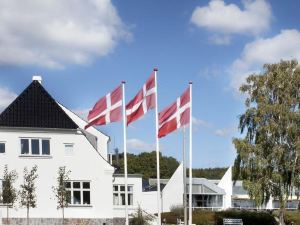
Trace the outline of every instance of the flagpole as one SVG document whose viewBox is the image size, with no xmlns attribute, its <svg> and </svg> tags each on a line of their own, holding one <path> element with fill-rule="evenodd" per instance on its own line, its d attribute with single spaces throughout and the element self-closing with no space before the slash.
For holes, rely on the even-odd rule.
<svg viewBox="0 0 300 225">
<path fill-rule="evenodd" d="M 124 160 L 124 173 L 125 191 L 125 225 L 129 225 L 128 210 L 128 194 L 127 175 L 127 137 L 126 128 L 127 124 L 126 115 L 125 94 L 125 81 L 122 81 L 122 94 L 123 98 L 122 102 L 123 118 L 123 134 Z"/>
<path fill-rule="evenodd" d="M 190 118 L 189 135 L 189 225 L 193 224 L 192 223 L 192 82 L 189 82 L 190 96 Z"/>
<path fill-rule="evenodd" d="M 156 122 L 156 152 L 157 170 L 157 203 L 158 219 L 157 224 L 160 225 L 161 223 L 161 202 L 160 179 L 160 175 L 159 152 L 159 146 L 158 129 L 159 131 L 158 122 L 158 103 L 157 98 L 158 94 L 157 89 L 157 73 L 158 69 L 156 68 L 154 68 L 155 83 L 156 93 L 155 98 L 155 102 L 156 108 L 155 106 Z"/>
<path fill-rule="evenodd" d="M 187 188 L 186 181 L 186 143 L 185 132 L 185 127 L 184 125 L 182 129 L 183 135 L 183 184 L 184 190 L 183 201 L 184 217 L 184 225 L 187 225 L 187 199 L 186 186 Z"/>
</svg>

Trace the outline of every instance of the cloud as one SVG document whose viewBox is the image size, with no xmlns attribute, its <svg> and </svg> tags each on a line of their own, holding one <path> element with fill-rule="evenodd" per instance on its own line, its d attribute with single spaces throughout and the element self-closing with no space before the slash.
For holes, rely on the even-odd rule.
<svg viewBox="0 0 300 225">
<path fill-rule="evenodd" d="M 224 137 L 230 134 L 232 130 L 229 128 L 224 128 L 222 129 L 217 129 L 215 132 L 215 133 L 217 136 Z"/>
<path fill-rule="evenodd" d="M 293 29 L 283 30 L 278 34 L 272 37 L 268 38 L 261 38 L 252 42 L 247 44 L 244 48 L 240 57 L 234 61 L 229 72 L 230 72 L 231 76 L 231 87 L 237 91 L 241 84 L 244 83 L 245 79 L 249 74 L 261 71 L 263 64 L 268 63 L 278 63 L 281 59 L 285 60 L 298 59 L 300 62 L 300 31 Z"/>
<path fill-rule="evenodd" d="M 62 68 L 68 64 L 87 64 L 92 62 L 95 57 L 102 57 L 112 52 L 115 47 L 120 40 L 128 39 L 131 35 L 119 16 L 116 9 L 110 0 L 88 0 L 84 1 L 76 0 L 63 0 L 25 1 L 12 0 L 8 1 L 0 1 L 0 64 L 5 65 L 36 65 L 51 68 Z"/>
<path fill-rule="evenodd" d="M 11 91 L 7 88 L 0 87 L 0 112 L 2 112 L 13 100 L 17 97 L 17 93 L 16 95 L 15 93 Z"/>
<path fill-rule="evenodd" d="M 269 4 L 264 0 L 253 0 L 243 1 L 243 10 L 235 4 L 227 4 L 222 0 L 211 0 L 207 6 L 201 7 L 196 7 L 192 14 L 190 21 L 195 25 L 202 28 L 204 28 L 216 34 L 210 39 L 217 44 L 229 44 L 231 35 L 235 34 L 252 35 L 256 36 L 269 29 L 272 15 L 271 8 Z"/>
<path fill-rule="evenodd" d="M 211 126 L 212 125 L 208 122 L 194 117 L 192 117 L 192 122 L 194 127 L 203 127 L 210 128 Z"/>
<path fill-rule="evenodd" d="M 154 151 L 156 148 L 154 144 L 149 144 L 139 139 L 128 139 L 127 141 L 127 145 L 128 149 L 136 150 L 140 152 L 145 152 Z"/>
</svg>

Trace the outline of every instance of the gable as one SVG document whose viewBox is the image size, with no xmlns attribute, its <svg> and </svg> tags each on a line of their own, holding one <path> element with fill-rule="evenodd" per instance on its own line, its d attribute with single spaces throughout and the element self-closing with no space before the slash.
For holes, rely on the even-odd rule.
<svg viewBox="0 0 300 225">
<path fill-rule="evenodd" d="M 73 121 L 61 108 L 56 102 L 37 80 L 35 80 L 0 114 L 0 126 L 5 127 L 16 127 L 39 128 L 46 128 L 69 129 L 76 129 L 79 127 Z"/>
</svg>

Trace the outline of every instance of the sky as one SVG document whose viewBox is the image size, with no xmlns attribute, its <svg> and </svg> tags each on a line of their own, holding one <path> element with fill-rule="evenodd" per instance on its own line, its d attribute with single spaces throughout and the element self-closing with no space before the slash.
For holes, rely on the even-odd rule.
<svg viewBox="0 0 300 225">
<path fill-rule="evenodd" d="M 138 0 L 85 0 L 46 0 L 42 1 L 32 0 L 19 1 L 15 0 L 0 0 L 0 112 L 4 109 L 30 84 L 33 75 L 40 75 L 43 79 L 42 84 L 55 99 L 84 118 L 96 101 L 117 86 L 122 80 L 126 81 L 126 101 L 131 100 L 151 73 L 154 67 L 158 67 L 158 110 L 160 111 L 175 100 L 188 86 L 189 81 L 193 81 L 193 167 L 198 168 L 231 166 L 236 154 L 232 141 L 233 137 L 240 137 L 238 126 L 239 117 L 245 109 L 244 98 L 238 90 L 247 75 L 260 72 L 264 63 L 275 63 L 281 60 L 296 59 L 300 60 L 300 25 L 299 2 L 290 0 L 246 0 L 242 1 L 216 0 L 205 1 L 195 0 L 184 1 Z M 155 150 L 155 113 L 152 109 L 142 119 L 129 126 L 127 130 L 127 142 L 128 152 L 137 154 L 141 152 Z M 179 130 L 159 140 L 162 153 L 182 161 L 183 132 Z M 122 123 L 115 123 L 97 128 L 111 137 L 110 152 L 117 146 L 122 152 L 123 144 Z"/>
</svg>

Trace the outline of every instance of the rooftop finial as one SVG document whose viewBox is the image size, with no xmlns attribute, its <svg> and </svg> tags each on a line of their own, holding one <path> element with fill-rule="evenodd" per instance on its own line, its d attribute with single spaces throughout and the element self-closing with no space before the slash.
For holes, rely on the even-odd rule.
<svg viewBox="0 0 300 225">
<path fill-rule="evenodd" d="M 37 75 L 34 75 L 32 78 L 33 81 L 38 81 L 41 85 L 42 81 L 42 77 Z"/>
</svg>

